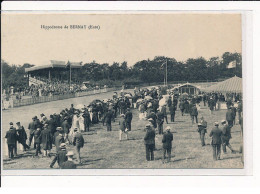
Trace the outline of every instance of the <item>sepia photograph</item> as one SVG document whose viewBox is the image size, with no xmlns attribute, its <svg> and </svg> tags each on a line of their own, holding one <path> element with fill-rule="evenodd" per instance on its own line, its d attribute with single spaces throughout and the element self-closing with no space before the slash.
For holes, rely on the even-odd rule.
<svg viewBox="0 0 260 194">
<path fill-rule="evenodd" d="M 242 14 L 225 12 L 191 12 L 157 11 L 155 12 L 77 12 L 73 13 L 53 12 L 2 12 L 1 17 L 1 97 L 2 167 L 3 171 L 48 169 L 47 174 L 59 169 L 183 169 L 244 169 L 243 112 L 243 71 L 246 65 L 242 63 Z"/>
</svg>

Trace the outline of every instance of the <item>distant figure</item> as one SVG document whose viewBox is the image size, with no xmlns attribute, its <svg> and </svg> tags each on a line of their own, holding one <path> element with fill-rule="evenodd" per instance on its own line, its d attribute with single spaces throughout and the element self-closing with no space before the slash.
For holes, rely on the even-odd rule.
<svg viewBox="0 0 260 194">
<path fill-rule="evenodd" d="M 220 123 L 216 122 L 214 124 L 215 126 L 210 133 L 209 136 L 212 137 L 212 142 L 211 142 L 213 150 L 213 159 L 216 160 L 220 160 L 221 148 L 221 143 L 222 143 L 221 139 L 222 135 L 222 131 L 218 128 L 219 124 Z"/>
<path fill-rule="evenodd" d="M 127 108 L 127 112 L 125 114 L 126 127 L 128 131 L 131 131 L 131 124 L 133 116 L 132 111 L 131 113 L 130 108 Z"/>
<path fill-rule="evenodd" d="M 42 154 L 41 150 L 41 146 L 40 146 L 42 139 L 41 133 L 41 129 L 40 128 L 36 128 L 38 129 L 34 132 L 34 142 L 36 147 L 36 151 L 35 156 L 38 156 L 38 154 Z"/>
<path fill-rule="evenodd" d="M 169 109 L 171 117 L 171 122 L 174 122 L 175 118 L 175 116 L 176 106 L 172 105 L 169 107 Z"/>
<path fill-rule="evenodd" d="M 165 119 L 167 124 L 168 124 L 167 114 L 166 105 L 163 105 L 161 109 L 162 114 L 163 112 L 164 118 Z"/>
<path fill-rule="evenodd" d="M 128 131 L 126 131 L 126 126 L 125 115 L 123 114 L 120 115 L 119 124 L 120 128 L 119 133 L 119 139 L 121 142 L 122 138 L 122 134 L 125 133 L 126 134 L 126 138 L 128 141 Z"/>
<path fill-rule="evenodd" d="M 179 106 L 180 109 L 183 117 L 184 114 L 184 108 L 185 110 L 184 102 L 185 101 L 181 100 Z"/>
<path fill-rule="evenodd" d="M 197 104 L 193 104 L 192 109 L 191 107 L 191 112 L 192 124 L 194 124 L 194 117 L 196 122 L 197 124 L 198 122 L 198 117 L 197 119 L 198 115 L 198 111 L 196 105 Z"/>
<path fill-rule="evenodd" d="M 112 128 L 111 123 L 113 118 L 113 114 L 111 110 L 107 110 L 109 111 L 105 114 L 103 122 L 103 126 L 105 121 L 107 127 L 107 131 L 112 131 Z"/>
<path fill-rule="evenodd" d="M 233 125 L 233 121 L 234 117 L 233 112 L 231 107 L 231 105 L 226 113 L 226 119 L 228 123 L 228 124 L 232 129 Z"/>
<path fill-rule="evenodd" d="M 152 128 L 150 124 L 148 124 L 145 126 L 146 130 L 146 134 L 144 138 L 145 145 L 146 149 L 146 159 L 147 161 L 154 160 L 154 155 L 155 139 L 155 132 Z"/>
<path fill-rule="evenodd" d="M 161 112 L 158 108 L 157 119 L 157 123 L 159 134 L 163 134 L 163 130 L 164 116 L 163 112 Z"/>
<path fill-rule="evenodd" d="M 76 169 L 76 165 L 73 161 L 73 157 L 74 153 L 71 151 L 70 151 L 65 155 L 68 157 L 67 161 L 63 162 L 60 167 L 62 169 Z"/>
<path fill-rule="evenodd" d="M 6 133 L 5 138 L 7 139 L 8 151 L 8 155 L 10 159 L 13 159 L 14 157 L 14 150 L 17 139 L 17 135 L 16 130 L 13 126 L 13 124 L 14 123 L 10 122 L 10 127 L 9 129 Z"/>
<path fill-rule="evenodd" d="M 168 126 L 167 125 L 166 132 L 163 136 L 162 140 L 163 146 L 163 162 L 165 162 L 166 156 L 167 153 L 167 162 L 170 162 L 171 158 L 172 143 L 173 139 L 173 135 L 170 131 L 171 128 Z"/>
<path fill-rule="evenodd" d="M 205 133 L 207 133 L 207 123 L 204 119 L 204 117 L 201 117 L 200 119 L 200 123 L 198 125 L 198 131 L 200 135 L 201 145 L 204 146 L 205 146 Z"/>
</svg>

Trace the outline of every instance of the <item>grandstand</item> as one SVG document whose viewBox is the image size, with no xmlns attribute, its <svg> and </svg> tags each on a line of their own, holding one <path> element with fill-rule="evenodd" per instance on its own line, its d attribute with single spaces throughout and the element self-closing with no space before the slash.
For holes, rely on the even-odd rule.
<svg viewBox="0 0 260 194">
<path fill-rule="evenodd" d="M 70 62 L 68 61 L 67 63 L 64 61 L 50 60 L 50 63 L 45 65 L 36 66 L 28 68 L 25 68 L 25 72 L 27 73 L 28 79 L 28 84 L 29 86 L 33 85 L 37 85 L 44 84 L 48 81 L 54 80 L 56 81 L 60 81 L 64 82 L 69 83 L 72 77 L 72 72 L 80 70 L 82 67 L 82 62 Z"/>
</svg>

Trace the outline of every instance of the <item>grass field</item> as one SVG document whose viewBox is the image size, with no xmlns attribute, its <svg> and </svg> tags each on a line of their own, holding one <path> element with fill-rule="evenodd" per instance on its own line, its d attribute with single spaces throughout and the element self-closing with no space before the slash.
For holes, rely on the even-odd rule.
<svg viewBox="0 0 260 194">
<path fill-rule="evenodd" d="M 213 115 L 209 115 L 209 110 L 201 104 L 201 108 L 199 111 L 199 116 L 203 115 L 208 123 L 208 134 L 206 134 L 206 146 L 201 148 L 197 126 L 191 124 L 191 120 L 189 115 L 181 116 L 180 111 L 176 111 L 176 122 L 168 124 L 172 129 L 174 137 L 173 143 L 172 160 L 170 163 L 162 164 L 162 136 L 157 134 L 156 139 L 155 161 L 146 162 L 145 157 L 145 148 L 143 139 L 145 134 L 144 127 L 147 121 L 140 121 L 138 117 L 139 112 L 135 109 L 131 111 L 133 112 L 132 130 L 129 134 L 130 141 L 119 141 L 119 131 L 118 120 L 112 124 L 112 132 L 106 132 L 106 126 L 99 124 L 92 126 L 90 132 L 82 133 L 86 143 L 84 147 L 81 151 L 81 155 L 83 164 L 78 166 L 78 168 L 100 169 L 115 168 L 174 168 L 178 169 L 191 168 L 244 168 L 241 159 L 241 153 L 231 154 L 229 148 L 227 154 L 221 154 L 221 160 L 217 161 L 213 161 L 212 152 L 212 148 L 210 144 L 211 140 L 208 135 L 212 129 L 214 121 L 220 121 L 225 118 L 226 110 L 215 111 Z M 43 112 L 48 115 L 54 112 L 57 112 L 73 103 L 75 104 L 80 103 L 87 104 L 95 98 L 103 99 L 112 97 L 112 92 L 93 96 L 70 99 L 59 101 L 40 104 L 3 111 L 2 136 L 4 140 L 5 131 L 8 129 L 8 124 L 11 120 L 14 122 L 19 120 L 26 128 L 33 115 L 38 115 Z M 19 157 L 13 160 L 9 160 L 6 155 L 6 151 L 4 148 L 3 169 L 48 169 L 55 152 L 55 147 L 52 151 L 52 158 L 33 158 L 34 150 L 23 153 L 19 151 Z M 240 134 L 240 127 L 237 123 L 232 129 L 232 138 L 230 142 L 234 149 L 238 151 L 242 141 Z M 68 146 L 68 150 L 74 150 L 73 146 Z M 57 163 L 53 168 L 58 168 Z M 167 119 L 170 120 L 169 114 Z M 165 123 L 164 128 L 168 125 Z"/>
</svg>

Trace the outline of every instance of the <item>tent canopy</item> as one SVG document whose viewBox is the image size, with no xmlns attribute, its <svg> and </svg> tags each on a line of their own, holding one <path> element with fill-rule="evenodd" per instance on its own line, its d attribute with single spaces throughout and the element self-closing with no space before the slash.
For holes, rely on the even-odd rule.
<svg viewBox="0 0 260 194">
<path fill-rule="evenodd" d="M 230 93 L 228 92 L 237 93 L 242 93 L 242 78 L 240 78 L 236 76 L 233 77 L 224 81 L 203 89 L 203 91 L 208 92 L 219 92 Z"/>
</svg>

